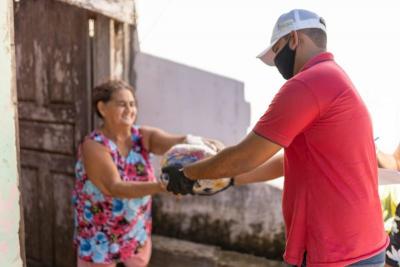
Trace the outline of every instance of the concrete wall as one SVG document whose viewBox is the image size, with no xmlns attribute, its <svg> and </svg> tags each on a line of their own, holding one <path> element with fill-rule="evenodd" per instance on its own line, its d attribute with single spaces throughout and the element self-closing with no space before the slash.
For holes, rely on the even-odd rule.
<svg viewBox="0 0 400 267">
<path fill-rule="evenodd" d="M 13 19 L 12 0 L 0 1 L 0 86 L 0 123 L 1 127 L 0 136 L 0 234 L 0 266 L 15 267 L 23 265 L 21 258 L 19 233 L 20 225 L 20 193 L 18 188 L 19 184 L 17 153 L 17 129 L 16 131 L 17 120 L 16 107 L 17 103 L 16 99 L 14 49 Z"/>
<path fill-rule="evenodd" d="M 139 103 L 139 124 L 145 124 L 159 127 L 166 130 L 177 133 L 190 133 L 219 139 L 229 145 L 237 142 L 245 136 L 250 122 L 250 105 L 244 99 L 244 86 L 242 82 L 190 67 L 139 52 L 135 60 L 137 75 L 137 95 Z"/>
<path fill-rule="evenodd" d="M 243 83 L 232 79 L 227 78 L 145 54 L 139 54 L 136 59 L 137 83 L 137 94 L 139 105 L 139 124 L 145 124 L 159 127 L 175 133 L 190 133 L 219 139 L 229 146 L 241 140 L 245 135 L 250 122 L 250 105 L 244 101 Z M 282 255 L 284 244 L 283 220 L 281 213 L 281 189 L 264 183 L 231 189 L 211 197 L 186 197 L 179 202 L 172 196 L 166 194 L 154 197 L 154 232 L 161 235 L 219 246 L 226 249 L 249 253 L 271 258 L 279 259 Z M 156 172 L 158 173 L 157 162 L 155 161 Z"/>
<path fill-rule="evenodd" d="M 154 233 L 161 235 L 188 240 L 200 243 L 215 245 L 227 250 L 237 251 L 256 255 L 268 258 L 281 260 L 285 244 L 283 220 L 281 210 L 282 190 L 278 188 L 265 183 L 261 183 L 245 186 L 232 188 L 211 197 L 197 196 L 187 196 L 179 201 L 173 196 L 165 194 L 154 197 L 154 210 L 153 214 L 154 222 Z"/>
</svg>

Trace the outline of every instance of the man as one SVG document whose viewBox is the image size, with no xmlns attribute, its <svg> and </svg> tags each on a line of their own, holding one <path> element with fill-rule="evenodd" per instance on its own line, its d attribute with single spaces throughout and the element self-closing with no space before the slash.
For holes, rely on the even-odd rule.
<svg viewBox="0 0 400 267">
<path fill-rule="evenodd" d="M 347 266 L 352 264 L 366 266 L 384 266 L 384 251 L 388 243 L 388 239 L 384 232 L 381 207 L 377 188 L 377 174 L 375 150 L 369 113 L 362 100 L 347 75 L 334 61 L 333 54 L 326 52 L 326 28 L 324 20 L 315 13 L 304 10 L 293 10 L 280 16 L 274 28 L 270 46 L 258 57 L 267 64 L 276 67 L 287 81 L 275 96 L 268 109 L 245 139 L 237 145 L 226 148 L 213 157 L 185 167 L 173 166 L 163 169 L 163 175 L 169 176 L 168 190 L 177 193 L 191 193 L 191 187 L 194 179 L 208 179 L 226 177 L 235 177 L 236 184 L 272 179 L 284 174 L 283 212 L 285 221 L 287 242 L 284 258 L 287 263 L 297 266 Z M 283 147 L 284 151 L 283 159 L 278 156 L 268 160 Z"/>
<path fill-rule="evenodd" d="M 400 234 L 399 230 L 400 228 L 400 204 L 397 204 L 393 225 L 390 234 L 390 244 L 387 249 L 386 256 L 386 266 L 400 266 Z M 393 154 L 387 154 L 382 152 L 378 150 L 377 152 L 378 166 L 382 168 L 400 171 L 400 143 L 397 148 Z"/>
</svg>

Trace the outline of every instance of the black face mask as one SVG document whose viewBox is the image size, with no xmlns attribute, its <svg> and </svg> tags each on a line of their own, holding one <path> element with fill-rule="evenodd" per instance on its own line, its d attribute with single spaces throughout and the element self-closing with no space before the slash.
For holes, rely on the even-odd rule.
<svg viewBox="0 0 400 267">
<path fill-rule="evenodd" d="M 281 74 L 283 78 L 287 80 L 293 77 L 296 50 L 292 50 L 289 45 L 290 38 L 287 43 L 275 57 L 274 62 L 278 70 Z"/>
</svg>

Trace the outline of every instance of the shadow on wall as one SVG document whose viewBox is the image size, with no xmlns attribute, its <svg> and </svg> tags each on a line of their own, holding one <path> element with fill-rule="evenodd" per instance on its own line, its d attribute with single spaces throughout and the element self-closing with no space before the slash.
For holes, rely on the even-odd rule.
<svg viewBox="0 0 400 267">
<path fill-rule="evenodd" d="M 201 196 L 188 196 L 178 201 L 172 196 L 165 194 L 159 195 L 154 198 L 153 212 L 154 230 L 155 234 L 206 244 L 218 246 L 225 250 L 229 250 L 261 256 L 269 259 L 282 260 L 285 243 L 284 225 L 280 207 L 282 190 L 264 183 L 250 185 L 232 188 L 214 196 L 207 197 Z"/>
</svg>

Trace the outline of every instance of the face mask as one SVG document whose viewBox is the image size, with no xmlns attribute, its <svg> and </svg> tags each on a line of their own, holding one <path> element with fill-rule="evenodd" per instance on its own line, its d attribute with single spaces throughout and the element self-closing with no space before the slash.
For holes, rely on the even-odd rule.
<svg viewBox="0 0 400 267">
<path fill-rule="evenodd" d="M 296 50 L 292 50 L 289 46 L 289 40 L 287 43 L 275 57 L 274 62 L 278 70 L 281 74 L 283 78 L 287 80 L 293 77 Z"/>
</svg>

